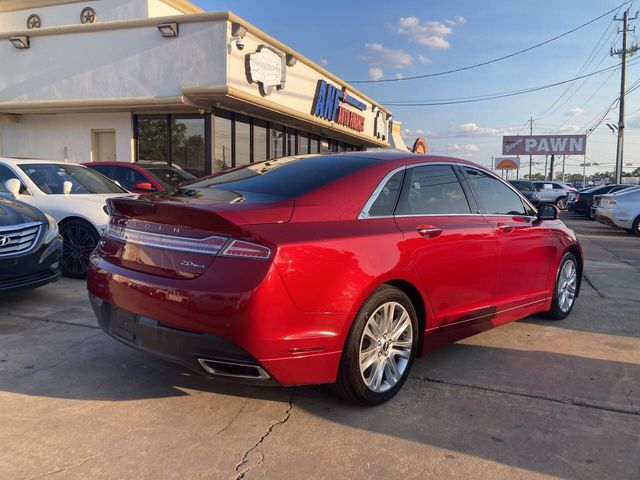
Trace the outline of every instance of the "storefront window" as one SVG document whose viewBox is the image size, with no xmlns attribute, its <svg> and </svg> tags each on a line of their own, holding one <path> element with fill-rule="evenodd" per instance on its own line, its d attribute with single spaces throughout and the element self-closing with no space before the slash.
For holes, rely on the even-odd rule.
<svg viewBox="0 0 640 480">
<path fill-rule="evenodd" d="M 214 153 L 213 172 L 216 173 L 231 168 L 233 163 L 232 150 L 232 129 L 231 115 L 226 112 L 219 111 L 215 113 L 214 128 Z"/>
<path fill-rule="evenodd" d="M 239 166 L 249 164 L 251 160 L 250 154 L 251 148 L 251 133 L 250 118 L 236 113 L 235 118 L 235 166 Z"/>
<path fill-rule="evenodd" d="M 270 124 L 270 158 L 277 158 L 285 156 L 284 149 L 284 128 L 280 125 L 274 124 Z"/>
<path fill-rule="evenodd" d="M 253 121 L 253 161 L 256 162 L 267 160 L 267 123 L 261 120 L 255 119 Z"/>
<path fill-rule="evenodd" d="M 319 153 L 320 151 L 320 146 L 319 137 L 315 135 L 311 135 L 310 138 L 310 144 L 309 142 L 310 148 L 310 153 Z"/>
<path fill-rule="evenodd" d="M 188 117 L 175 117 L 171 116 L 171 163 L 179 166 L 186 171 L 197 177 L 206 175 L 205 160 L 205 122 L 203 117 L 190 118 Z"/>
<path fill-rule="evenodd" d="M 296 154 L 296 130 L 291 128 L 286 128 L 286 155 L 290 156 Z"/>
<path fill-rule="evenodd" d="M 310 153 L 309 148 L 309 135 L 307 132 L 299 131 L 298 134 L 298 152 L 301 156 L 302 155 Z"/>
<path fill-rule="evenodd" d="M 140 116 L 137 121 L 138 151 L 138 160 L 143 160 L 163 162 L 168 162 L 169 129 L 167 116 Z"/>
</svg>

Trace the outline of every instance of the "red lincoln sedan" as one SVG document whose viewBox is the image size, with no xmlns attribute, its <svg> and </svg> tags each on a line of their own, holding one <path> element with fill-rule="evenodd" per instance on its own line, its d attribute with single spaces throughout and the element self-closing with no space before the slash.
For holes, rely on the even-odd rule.
<svg viewBox="0 0 640 480">
<path fill-rule="evenodd" d="M 345 398 L 364 404 L 379 404 L 396 394 L 408 376 L 414 359 L 437 347 L 529 315 L 545 312 L 553 320 L 569 316 L 580 288 L 583 259 L 576 235 L 559 220 L 557 207 L 546 203 L 537 210 L 507 183 L 472 162 L 444 157 L 370 152 L 283 158 L 236 168 L 160 194 L 109 199 L 111 221 L 91 258 L 87 288 L 101 328 L 120 342 L 184 365 L 207 376 L 233 377 L 245 381 L 291 385 L 332 383 Z"/>
</svg>

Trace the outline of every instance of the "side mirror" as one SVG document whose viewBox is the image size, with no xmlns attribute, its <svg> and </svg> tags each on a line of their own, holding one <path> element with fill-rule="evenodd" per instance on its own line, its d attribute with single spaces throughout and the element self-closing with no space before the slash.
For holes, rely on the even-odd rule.
<svg viewBox="0 0 640 480">
<path fill-rule="evenodd" d="M 537 218 L 539 220 L 556 220 L 559 215 L 559 210 L 554 204 L 546 203 L 541 203 L 538 209 Z"/>
<path fill-rule="evenodd" d="M 11 178 L 11 179 L 6 180 L 4 185 L 7 190 L 14 198 L 18 198 L 20 194 L 20 190 L 22 186 L 21 181 L 15 178 Z"/>
<path fill-rule="evenodd" d="M 133 186 L 133 190 L 138 190 L 146 192 L 155 192 L 156 188 L 149 182 L 135 182 Z"/>
<path fill-rule="evenodd" d="M 72 182 L 68 181 L 64 181 L 63 184 L 63 193 L 64 195 L 68 195 L 71 193 L 73 186 Z"/>
</svg>

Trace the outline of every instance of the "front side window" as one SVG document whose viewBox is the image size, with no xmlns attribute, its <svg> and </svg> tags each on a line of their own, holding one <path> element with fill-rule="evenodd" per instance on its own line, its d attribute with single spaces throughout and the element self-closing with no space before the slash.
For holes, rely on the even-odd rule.
<svg viewBox="0 0 640 480">
<path fill-rule="evenodd" d="M 463 170 L 474 193 L 480 209 L 480 213 L 491 215 L 520 215 L 525 216 L 531 213 L 526 210 L 522 201 L 519 195 L 501 181 L 487 173 L 474 169 L 465 167 Z"/>
<path fill-rule="evenodd" d="M 64 182 L 71 182 L 71 187 L 69 194 L 88 194 L 125 193 L 126 191 L 108 179 L 88 168 L 69 164 L 23 164 L 18 166 L 22 169 L 44 194 L 64 194 Z"/>
<path fill-rule="evenodd" d="M 452 167 L 448 165 L 428 165 L 410 168 L 406 172 L 404 184 L 396 212 L 396 215 L 436 215 L 459 214 L 469 214 L 471 211 L 463 189 Z"/>
<path fill-rule="evenodd" d="M 149 183 L 149 180 L 142 174 L 136 170 L 131 168 L 125 167 L 114 166 L 111 179 L 118 183 L 122 187 L 130 191 L 134 189 L 134 184 L 140 182 Z"/>
</svg>

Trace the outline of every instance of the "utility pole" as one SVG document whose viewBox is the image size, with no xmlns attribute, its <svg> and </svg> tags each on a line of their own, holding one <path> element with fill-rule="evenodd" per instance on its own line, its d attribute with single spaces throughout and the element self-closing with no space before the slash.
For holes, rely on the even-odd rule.
<svg viewBox="0 0 640 480">
<path fill-rule="evenodd" d="M 532 181 L 532 156 L 530 153 L 529 170 L 529 181 Z M 533 119 L 531 116 L 530 121 L 530 137 L 532 134 L 532 129 Z"/>
<path fill-rule="evenodd" d="M 548 155 L 545 155 L 545 160 L 544 175 L 544 179 L 545 181 L 549 178 L 547 177 L 548 173 Z"/>
<path fill-rule="evenodd" d="M 629 12 L 627 8 L 622 19 L 614 18 L 614 20 L 623 22 L 623 28 L 617 32 L 622 33 L 622 49 L 611 49 L 611 56 L 618 55 L 621 59 L 621 82 L 619 104 L 618 139 L 617 144 L 615 180 L 616 183 L 621 183 L 622 179 L 623 161 L 624 131 L 626 76 L 627 56 L 633 56 L 640 48 L 636 43 L 627 49 L 627 35 L 629 31 L 628 21 L 638 19 L 637 14 L 633 18 L 629 19 Z"/>
<path fill-rule="evenodd" d="M 562 182 L 565 182 L 565 167 L 566 155 L 563 155 L 562 170 Z"/>
<path fill-rule="evenodd" d="M 554 164 L 555 158 L 555 154 L 552 154 L 551 157 L 550 161 L 549 176 L 548 180 L 553 182 Z"/>
</svg>

